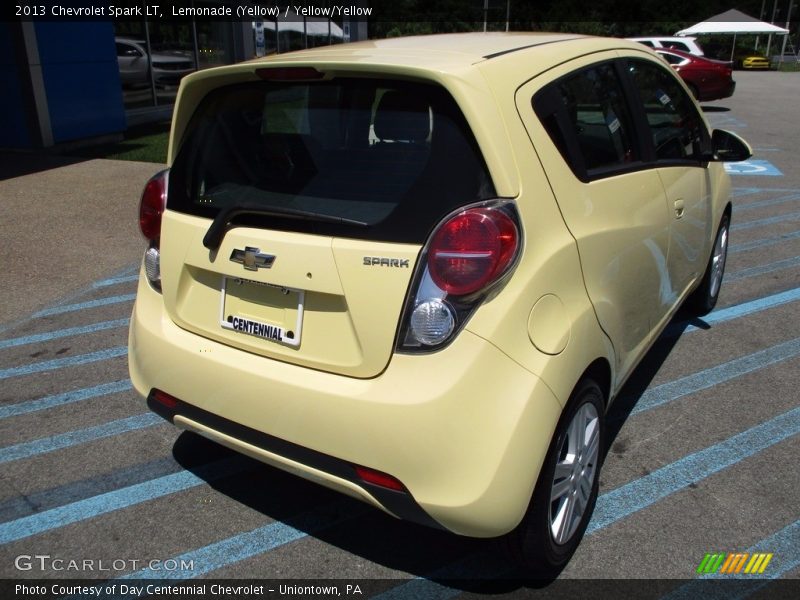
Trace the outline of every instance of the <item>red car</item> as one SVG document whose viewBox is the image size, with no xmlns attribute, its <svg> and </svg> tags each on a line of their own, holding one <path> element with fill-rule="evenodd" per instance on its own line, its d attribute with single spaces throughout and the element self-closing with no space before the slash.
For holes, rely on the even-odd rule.
<svg viewBox="0 0 800 600">
<path fill-rule="evenodd" d="M 697 56 L 682 51 L 671 49 L 659 49 L 654 50 L 665 59 L 682 78 L 698 101 L 710 101 L 730 97 L 735 89 L 735 82 L 732 78 L 732 63 L 715 60 Z"/>
</svg>

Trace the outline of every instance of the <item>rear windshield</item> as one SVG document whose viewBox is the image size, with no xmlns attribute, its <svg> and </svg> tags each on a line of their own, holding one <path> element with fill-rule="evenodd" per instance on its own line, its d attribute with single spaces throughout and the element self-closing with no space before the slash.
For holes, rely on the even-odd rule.
<svg viewBox="0 0 800 600">
<path fill-rule="evenodd" d="M 168 204 L 169 209 L 213 219 L 221 210 L 236 207 L 262 207 L 268 215 L 246 214 L 236 217 L 236 223 L 268 228 L 383 241 L 422 243 L 434 225 L 445 215 L 466 204 L 494 197 L 495 191 L 471 131 L 451 96 L 439 86 L 386 80 L 341 78 L 329 81 L 293 83 L 261 82 L 229 86 L 213 91 L 201 103 L 191 119 L 170 173 Z M 294 217 L 278 215 L 289 211 Z"/>
</svg>

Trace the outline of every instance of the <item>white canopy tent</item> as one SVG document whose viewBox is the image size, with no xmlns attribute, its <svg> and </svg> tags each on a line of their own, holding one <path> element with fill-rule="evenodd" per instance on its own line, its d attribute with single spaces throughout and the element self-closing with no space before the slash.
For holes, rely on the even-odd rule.
<svg viewBox="0 0 800 600">
<path fill-rule="evenodd" d="M 759 20 L 735 9 L 731 9 L 676 33 L 677 36 L 689 36 L 707 34 L 730 34 L 734 35 L 731 56 L 731 61 L 733 59 L 737 34 L 766 34 L 787 35 L 789 30 Z"/>
</svg>

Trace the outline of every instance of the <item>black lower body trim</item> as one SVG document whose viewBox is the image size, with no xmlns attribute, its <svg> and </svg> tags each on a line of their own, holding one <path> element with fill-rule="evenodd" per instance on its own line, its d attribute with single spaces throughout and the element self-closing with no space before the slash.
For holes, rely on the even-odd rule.
<svg viewBox="0 0 800 600">
<path fill-rule="evenodd" d="M 154 399 L 155 390 L 151 390 L 147 400 L 148 408 L 173 424 L 175 415 L 180 415 L 221 433 L 264 450 L 351 482 L 367 491 L 384 507 L 399 518 L 437 529 L 446 529 L 421 508 L 410 493 L 392 490 L 364 481 L 357 476 L 354 464 L 264 433 L 214 414 L 180 400 L 174 408 L 170 408 Z"/>
</svg>

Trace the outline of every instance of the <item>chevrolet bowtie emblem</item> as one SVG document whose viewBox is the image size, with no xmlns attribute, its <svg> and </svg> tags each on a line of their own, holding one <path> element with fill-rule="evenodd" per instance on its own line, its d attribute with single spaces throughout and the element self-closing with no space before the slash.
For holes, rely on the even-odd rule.
<svg viewBox="0 0 800 600">
<path fill-rule="evenodd" d="M 242 264 L 246 270 L 256 271 L 260 268 L 271 268 L 275 260 L 276 256 L 261 253 L 259 248 L 251 247 L 245 247 L 244 250 L 238 249 L 234 249 L 230 257 L 231 261 Z"/>
</svg>

